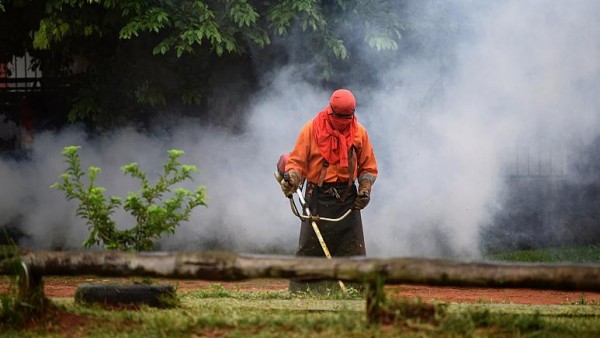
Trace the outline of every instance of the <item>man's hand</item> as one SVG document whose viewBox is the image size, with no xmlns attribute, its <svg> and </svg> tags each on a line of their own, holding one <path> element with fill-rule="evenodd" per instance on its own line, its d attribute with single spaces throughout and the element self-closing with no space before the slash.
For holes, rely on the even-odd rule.
<svg viewBox="0 0 600 338">
<path fill-rule="evenodd" d="M 363 179 L 359 181 L 358 194 L 355 200 L 353 209 L 360 210 L 366 207 L 370 201 L 370 197 L 371 189 L 373 182 L 368 179 Z"/>
<path fill-rule="evenodd" d="M 366 207 L 370 201 L 370 195 L 368 192 L 364 192 L 360 193 L 360 191 L 354 203 L 354 209 L 359 210 L 360 210 Z"/>
<path fill-rule="evenodd" d="M 297 189 L 300 185 L 301 181 L 300 176 L 298 172 L 294 170 L 290 170 L 284 175 L 284 179 L 281 180 L 280 183 L 282 191 L 286 197 L 290 198 Z"/>
</svg>

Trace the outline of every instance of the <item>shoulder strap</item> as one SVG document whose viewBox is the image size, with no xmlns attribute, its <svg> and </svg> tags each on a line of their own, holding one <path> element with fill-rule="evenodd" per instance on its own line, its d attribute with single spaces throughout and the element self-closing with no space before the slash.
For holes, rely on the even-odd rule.
<svg viewBox="0 0 600 338">
<path fill-rule="evenodd" d="M 339 201 L 343 203 L 348 196 L 350 192 L 350 190 L 354 181 L 354 174 L 355 168 L 357 165 L 357 156 L 356 151 L 354 145 L 352 145 L 349 151 L 348 158 L 348 174 L 349 172 L 348 186 L 344 193 L 340 198 Z"/>
<path fill-rule="evenodd" d="M 317 183 L 318 187 L 321 187 L 324 181 L 329 164 L 327 160 L 326 161 L 324 158 L 323 163 L 319 176 Z"/>
</svg>

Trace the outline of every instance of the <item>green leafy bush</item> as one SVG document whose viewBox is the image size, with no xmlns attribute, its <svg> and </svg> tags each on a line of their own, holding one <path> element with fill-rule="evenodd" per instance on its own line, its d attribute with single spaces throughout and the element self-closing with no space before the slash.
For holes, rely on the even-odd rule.
<svg viewBox="0 0 600 338">
<path fill-rule="evenodd" d="M 123 173 L 139 180 L 142 190 L 136 193 L 130 192 L 124 202 L 117 196 L 106 197 L 104 188 L 96 186 L 96 177 L 101 171 L 100 167 L 89 166 L 87 183 L 83 182 L 86 175 L 82 170 L 79 152 L 80 146 L 68 146 L 63 149 L 62 153 L 68 166 L 64 173 L 59 176 L 63 181 L 54 183 L 51 187 L 65 192 L 67 200 L 80 200 L 75 214 L 86 220 L 91 233 L 82 246 L 104 245 L 107 249 L 129 251 L 149 251 L 155 248 L 154 244 L 165 233 L 172 234 L 181 222 L 188 220 L 193 209 L 200 205 L 206 206 L 206 198 L 205 187 L 199 185 L 194 192 L 184 188 L 170 189 L 175 184 L 192 179 L 192 173 L 198 171 L 194 165 L 181 164 L 177 159 L 185 153 L 180 150 L 168 150 L 168 158 L 156 183 L 152 184 L 136 163 L 131 163 L 122 167 Z M 114 212 L 121 206 L 135 218 L 136 224 L 128 229 L 120 230 L 112 217 Z"/>
</svg>

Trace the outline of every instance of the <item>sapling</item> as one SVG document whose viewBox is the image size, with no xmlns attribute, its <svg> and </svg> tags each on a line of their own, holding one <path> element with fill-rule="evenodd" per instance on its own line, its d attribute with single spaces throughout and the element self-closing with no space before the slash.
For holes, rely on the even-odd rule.
<svg viewBox="0 0 600 338">
<path fill-rule="evenodd" d="M 149 251 L 155 249 L 155 243 L 166 233 L 173 234 L 182 221 L 188 221 L 192 210 L 199 205 L 207 206 L 205 187 L 199 186 L 193 191 L 183 188 L 171 189 L 174 185 L 187 180 L 192 180 L 192 173 L 197 172 L 197 168 L 192 165 L 181 164 L 177 159 L 185 153 L 180 150 L 170 150 L 162 171 L 154 185 L 149 181 L 147 176 L 135 162 L 121 167 L 122 172 L 140 181 L 141 188 L 140 192 L 130 192 L 123 203 L 122 198 L 117 196 L 106 197 L 104 188 L 96 186 L 96 177 L 102 170 L 98 167 L 90 166 L 87 173 L 87 183 L 83 182 L 86 175 L 82 169 L 79 153 L 80 146 L 66 146 L 62 152 L 68 167 L 60 176 L 61 182 L 54 183 L 50 187 L 63 191 L 66 195 L 67 200 L 78 200 L 79 204 L 76 210 L 76 215 L 86 220 L 86 224 L 90 229 L 89 237 L 84 241 L 83 246 L 103 245 L 106 249 L 129 251 Z M 115 211 L 121 206 L 134 217 L 136 222 L 133 227 L 123 230 L 117 228 L 117 224 L 112 218 Z"/>
</svg>

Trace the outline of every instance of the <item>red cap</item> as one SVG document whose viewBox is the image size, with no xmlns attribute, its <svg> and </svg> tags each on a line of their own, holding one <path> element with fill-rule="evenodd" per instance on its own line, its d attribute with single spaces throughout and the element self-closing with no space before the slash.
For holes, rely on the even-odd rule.
<svg viewBox="0 0 600 338">
<path fill-rule="evenodd" d="M 354 113 L 356 105 L 356 101 L 354 96 L 350 90 L 344 89 L 339 89 L 334 91 L 331 97 L 330 101 L 330 105 L 334 112 L 338 114 L 346 115 L 350 115 Z"/>
</svg>

